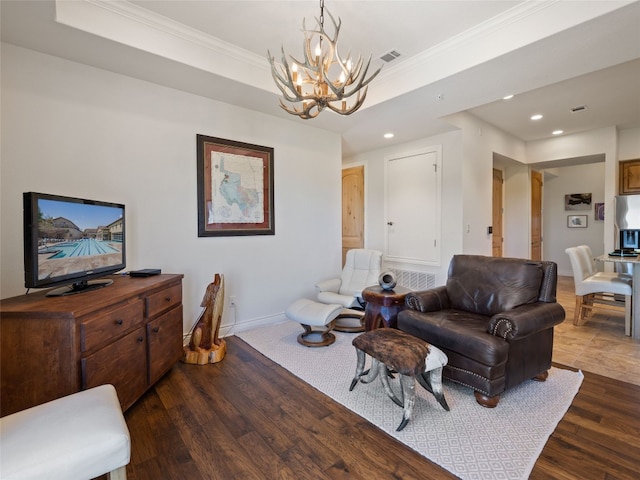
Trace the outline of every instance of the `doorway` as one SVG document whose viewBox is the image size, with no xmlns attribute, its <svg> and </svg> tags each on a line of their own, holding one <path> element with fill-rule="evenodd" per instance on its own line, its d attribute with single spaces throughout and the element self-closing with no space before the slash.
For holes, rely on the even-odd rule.
<svg viewBox="0 0 640 480">
<path fill-rule="evenodd" d="M 347 168 L 342 170 L 342 265 L 344 266 L 347 251 L 351 249 L 364 247 L 364 166 L 358 166 Z"/>
</svg>

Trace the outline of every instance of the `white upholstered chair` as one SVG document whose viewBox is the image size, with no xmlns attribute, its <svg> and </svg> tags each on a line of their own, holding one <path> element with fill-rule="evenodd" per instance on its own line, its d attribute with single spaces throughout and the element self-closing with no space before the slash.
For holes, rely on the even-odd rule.
<svg viewBox="0 0 640 480">
<path fill-rule="evenodd" d="M 618 310 L 623 309 L 625 318 L 625 334 L 631 336 L 631 306 L 632 282 L 629 275 L 606 272 L 600 272 L 596 270 L 592 253 L 589 247 L 585 245 L 567 248 L 565 252 L 569 255 L 573 272 L 576 296 L 576 304 L 573 325 L 583 325 L 588 319 L 594 308 L 613 309 Z"/>
<path fill-rule="evenodd" d="M 317 301 L 326 304 L 338 304 L 344 308 L 336 320 L 333 330 L 347 332 L 360 332 L 364 330 L 362 322 L 364 315 L 364 301 L 360 295 L 366 287 L 378 284 L 378 278 L 381 272 L 382 256 L 381 251 L 366 249 L 352 249 L 347 252 L 344 266 L 340 278 L 335 278 L 316 283 Z M 355 318 L 357 323 L 352 323 Z"/>
</svg>

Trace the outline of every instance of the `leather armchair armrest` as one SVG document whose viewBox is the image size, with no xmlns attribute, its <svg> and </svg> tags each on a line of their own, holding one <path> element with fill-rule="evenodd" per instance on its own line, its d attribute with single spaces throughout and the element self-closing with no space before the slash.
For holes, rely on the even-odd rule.
<svg viewBox="0 0 640 480">
<path fill-rule="evenodd" d="M 341 285 L 341 278 L 335 278 L 333 279 L 325 280 L 317 283 L 315 287 L 316 287 L 317 293 L 324 292 L 329 292 L 338 293 Z"/>
<path fill-rule="evenodd" d="M 562 306 L 558 303 L 553 303 L 535 302 L 537 303 L 525 304 L 511 310 L 494 315 L 490 320 L 488 327 L 488 333 L 509 340 L 521 338 L 555 326 L 563 321 L 565 317 L 565 312 Z"/>
<path fill-rule="evenodd" d="M 446 286 L 440 286 L 433 289 L 408 293 L 405 298 L 405 305 L 409 308 L 423 313 L 428 312 L 437 311 L 449 308 L 449 300 L 446 288 Z"/>
</svg>

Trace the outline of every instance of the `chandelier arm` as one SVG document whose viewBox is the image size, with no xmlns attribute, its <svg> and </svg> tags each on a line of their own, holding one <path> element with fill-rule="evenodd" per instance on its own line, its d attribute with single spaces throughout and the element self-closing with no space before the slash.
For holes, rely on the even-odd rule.
<svg viewBox="0 0 640 480">
<path fill-rule="evenodd" d="M 318 105 L 314 102 L 311 102 L 307 105 L 301 110 L 299 110 L 293 106 L 290 108 L 286 105 L 280 99 L 280 106 L 286 111 L 291 114 L 298 116 L 303 119 L 309 119 L 314 118 L 321 112 L 317 109 L 315 114 L 311 114 L 311 110 Z"/>
<path fill-rule="evenodd" d="M 291 93 L 296 93 L 295 87 L 293 85 L 289 70 L 284 55 L 284 49 L 283 52 L 283 61 L 286 67 L 283 67 L 279 70 L 275 65 L 275 58 L 269 53 L 269 59 L 271 66 L 271 70 L 272 76 L 277 86 L 287 100 L 292 101 L 296 101 L 296 98 L 291 96 Z M 286 76 L 282 74 L 286 72 Z"/>
<path fill-rule="evenodd" d="M 358 80 L 356 85 L 349 89 L 346 88 L 347 82 L 341 87 L 336 87 L 329 83 L 329 87 L 334 94 L 339 97 L 344 98 L 348 98 L 360 91 L 363 87 L 367 87 L 367 86 L 377 75 L 381 71 L 381 67 L 368 78 L 365 77 L 368 71 L 371 59 L 370 58 L 366 65 L 364 70 L 357 80 Z M 356 80 L 355 76 L 353 80 Z"/>
<path fill-rule="evenodd" d="M 337 107 L 330 103 L 326 106 L 331 110 L 339 114 L 344 115 L 349 115 L 353 113 L 359 109 L 362 105 L 366 97 L 367 93 L 367 87 L 365 87 L 364 91 L 358 92 L 358 96 L 356 101 L 353 105 L 348 108 L 342 110 L 342 105 Z"/>
<path fill-rule="evenodd" d="M 363 87 L 366 87 L 378 74 L 381 70 L 382 67 L 380 67 L 372 74 L 367 78 L 366 77 L 369 70 L 370 65 L 371 57 L 370 57 L 364 69 L 364 70 L 360 76 L 358 81 L 355 87 L 353 87 L 353 91 L 348 95 L 350 96 L 356 91 Z"/>
</svg>

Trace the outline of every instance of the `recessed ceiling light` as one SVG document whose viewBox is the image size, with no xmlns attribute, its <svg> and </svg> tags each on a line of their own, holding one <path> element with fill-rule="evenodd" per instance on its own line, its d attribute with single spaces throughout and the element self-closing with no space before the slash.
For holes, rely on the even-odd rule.
<svg viewBox="0 0 640 480">
<path fill-rule="evenodd" d="M 384 138 L 389 139 L 394 137 L 394 134 L 389 132 L 384 134 Z"/>
<path fill-rule="evenodd" d="M 543 115 L 539 114 L 535 114 L 530 117 L 532 121 L 533 119 L 534 121 L 539 120 L 543 118 Z"/>
<path fill-rule="evenodd" d="M 551 133 L 554 135 L 559 135 L 563 133 L 563 130 L 555 130 Z"/>
<path fill-rule="evenodd" d="M 504 95 L 503 100 L 509 100 L 513 98 L 515 96 L 512 94 L 506 96 L 505 97 Z"/>
</svg>

